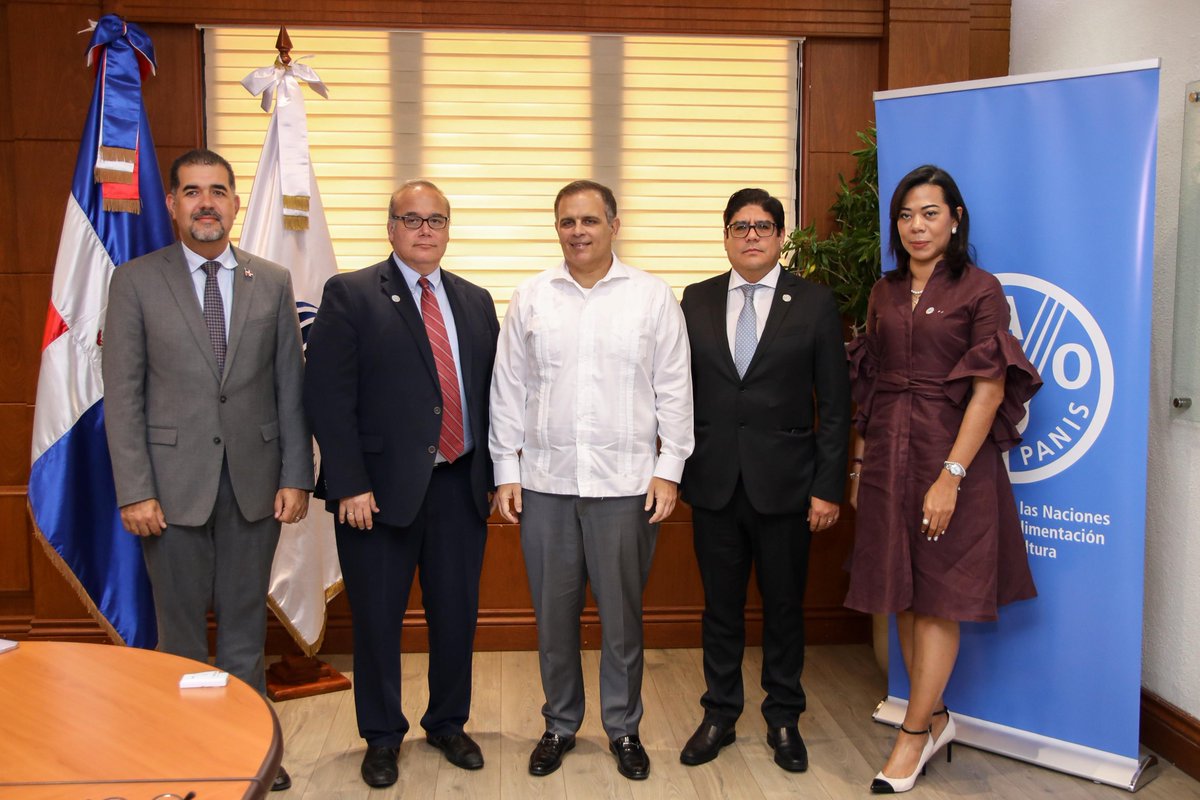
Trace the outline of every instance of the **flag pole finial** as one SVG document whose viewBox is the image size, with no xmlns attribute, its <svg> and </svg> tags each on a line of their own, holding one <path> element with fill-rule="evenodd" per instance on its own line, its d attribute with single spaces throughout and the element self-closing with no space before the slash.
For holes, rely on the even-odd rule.
<svg viewBox="0 0 1200 800">
<path fill-rule="evenodd" d="M 275 46 L 279 53 L 279 60 L 286 68 L 291 62 L 290 52 L 293 46 L 285 26 L 281 25 L 279 31 Z"/>
</svg>

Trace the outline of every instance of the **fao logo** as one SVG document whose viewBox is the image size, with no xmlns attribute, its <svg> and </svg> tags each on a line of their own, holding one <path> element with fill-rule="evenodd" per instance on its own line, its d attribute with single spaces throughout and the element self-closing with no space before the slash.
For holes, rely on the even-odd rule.
<svg viewBox="0 0 1200 800">
<path fill-rule="evenodd" d="M 1112 406 L 1115 379 L 1111 354 L 1105 336 L 1091 314 L 1075 297 L 1050 282 L 1024 274 L 1008 273 L 995 275 L 1003 285 L 1011 307 L 1011 331 L 1043 378 L 1044 386 L 1031 402 L 1030 412 L 1022 423 L 1022 442 L 1006 455 L 1012 483 L 1032 483 L 1057 475 L 1083 457 L 1102 432 Z"/>
</svg>

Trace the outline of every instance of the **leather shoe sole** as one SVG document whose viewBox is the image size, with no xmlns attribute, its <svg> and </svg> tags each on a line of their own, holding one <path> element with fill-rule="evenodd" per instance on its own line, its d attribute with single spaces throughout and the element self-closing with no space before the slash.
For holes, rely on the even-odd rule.
<svg viewBox="0 0 1200 800">
<path fill-rule="evenodd" d="M 541 777 L 555 772 L 561 765 L 562 759 L 566 752 L 574 749 L 576 741 L 574 736 L 567 737 L 546 733 L 539 741 L 530 756 L 528 769 L 530 774 Z"/>
<path fill-rule="evenodd" d="M 292 785 L 291 778 L 283 766 L 280 766 L 278 771 L 270 787 L 270 792 L 284 791 L 290 789 Z"/>
<path fill-rule="evenodd" d="M 465 732 L 446 736 L 427 735 L 426 739 L 428 743 L 442 752 L 450 763 L 457 767 L 467 770 L 474 770 L 481 769 L 484 765 L 484 760 L 479 747 Z"/>
<path fill-rule="evenodd" d="M 398 763 L 399 747 L 377 747 L 369 746 L 363 759 L 360 771 L 364 782 L 369 786 L 379 788 L 390 786 L 398 780 Z"/>
<path fill-rule="evenodd" d="M 680 756 L 681 763 L 691 766 L 700 765 L 714 760 L 719 754 L 720 750 L 736 741 L 736 732 L 732 725 L 727 728 L 720 724 L 706 721 L 701 724 L 682 750 Z"/>
</svg>

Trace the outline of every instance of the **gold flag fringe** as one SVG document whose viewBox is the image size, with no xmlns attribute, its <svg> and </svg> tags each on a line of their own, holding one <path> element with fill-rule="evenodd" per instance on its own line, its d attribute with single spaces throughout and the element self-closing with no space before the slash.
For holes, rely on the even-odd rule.
<svg viewBox="0 0 1200 800">
<path fill-rule="evenodd" d="M 98 156 L 101 161 L 114 161 L 135 164 L 137 151 L 135 149 L 107 146 L 101 145 L 98 150 Z"/>
<path fill-rule="evenodd" d="M 307 216 L 289 215 L 283 215 L 283 225 L 286 230 L 290 230 L 299 231 L 308 230 L 309 226 L 309 221 Z"/>
<path fill-rule="evenodd" d="M 306 196 L 290 195 L 282 195 L 283 203 L 283 207 L 288 210 L 309 211 L 310 197 Z"/>
<path fill-rule="evenodd" d="M 133 184 L 133 171 L 129 172 L 105 168 L 97 166 L 94 170 L 94 182 L 103 183 Z"/>
<path fill-rule="evenodd" d="M 278 620 L 306 656 L 313 657 L 322 647 L 326 632 L 327 614 L 324 616 L 320 633 L 315 643 L 309 645 L 304 638 L 294 626 L 275 599 L 268 595 L 268 605 Z M 342 580 L 338 580 L 335 584 L 325 590 L 325 599 L 326 605 L 343 590 L 344 584 Z"/>
<path fill-rule="evenodd" d="M 140 214 L 142 205 L 140 199 L 126 199 L 104 198 L 102 204 L 103 210 L 111 212 L 124 212 L 136 214 Z"/>
<path fill-rule="evenodd" d="M 48 558 L 76 594 L 89 613 L 114 644 L 123 645 L 127 644 L 107 619 L 100 611 L 74 573 L 51 544 L 36 522 L 31 505 L 27 499 L 27 508 L 34 531 L 34 537 L 42 546 Z"/>
</svg>

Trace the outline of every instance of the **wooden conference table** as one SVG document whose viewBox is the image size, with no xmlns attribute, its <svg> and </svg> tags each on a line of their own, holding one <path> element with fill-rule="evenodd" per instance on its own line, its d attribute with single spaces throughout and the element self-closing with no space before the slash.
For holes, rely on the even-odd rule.
<svg viewBox="0 0 1200 800">
<path fill-rule="evenodd" d="M 194 790 L 197 800 L 263 797 L 267 792 L 283 755 L 279 722 L 264 698 L 240 680 L 230 677 L 227 687 L 180 690 L 179 679 L 184 674 L 212 669 L 197 662 L 163 653 L 119 646 L 54 642 L 22 642 L 16 649 L 0 655 L 0 796 L 8 800 L 100 800 L 111 797 L 144 800 L 172 792 L 181 798 Z"/>
</svg>

